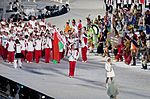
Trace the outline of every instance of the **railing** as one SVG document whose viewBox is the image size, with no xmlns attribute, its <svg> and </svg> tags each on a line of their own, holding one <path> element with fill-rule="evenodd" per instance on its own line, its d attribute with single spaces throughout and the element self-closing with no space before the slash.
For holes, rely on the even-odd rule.
<svg viewBox="0 0 150 99">
<path fill-rule="evenodd" d="M 36 91 L 30 88 L 18 83 L 8 79 L 4 77 L 0 76 L 0 99 L 55 99 L 53 98 L 41 93 L 41 92 Z"/>
<path fill-rule="evenodd" d="M 9 97 L 9 95 L 4 92 L 5 91 L 0 90 L 0 99 L 8 99 Z"/>
</svg>

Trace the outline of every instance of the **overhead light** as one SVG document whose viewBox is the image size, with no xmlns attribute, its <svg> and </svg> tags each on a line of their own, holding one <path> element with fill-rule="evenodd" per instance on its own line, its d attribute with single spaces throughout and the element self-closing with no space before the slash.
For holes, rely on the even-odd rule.
<svg viewBox="0 0 150 99">
<path fill-rule="evenodd" d="M 45 99 L 45 96 L 42 96 L 42 99 Z"/>
</svg>

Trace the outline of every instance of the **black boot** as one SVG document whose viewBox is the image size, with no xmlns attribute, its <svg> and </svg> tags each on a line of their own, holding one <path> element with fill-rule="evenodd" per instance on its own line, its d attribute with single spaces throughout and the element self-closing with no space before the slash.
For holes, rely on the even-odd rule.
<svg viewBox="0 0 150 99">
<path fill-rule="evenodd" d="M 143 64 L 142 62 L 142 67 L 143 69 L 147 69 L 147 64 Z"/>
<path fill-rule="evenodd" d="M 136 66 L 136 59 L 137 58 L 133 57 L 133 62 L 132 66 Z"/>
</svg>

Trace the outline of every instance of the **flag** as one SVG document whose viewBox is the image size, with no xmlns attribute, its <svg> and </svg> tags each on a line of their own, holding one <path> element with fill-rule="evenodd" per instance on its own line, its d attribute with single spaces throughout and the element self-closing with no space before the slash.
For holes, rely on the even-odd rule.
<svg viewBox="0 0 150 99">
<path fill-rule="evenodd" d="M 65 47 L 64 46 L 63 44 L 60 40 L 58 46 L 59 44 L 59 50 L 61 50 Z"/>
<path fill-rule="evenodd" d="M 61 42 L 64 46 L 65 42 L 62 38 L 62 36 L 58 33 L 57 32 L 57 37 L 60 42 L 61 40 Z"/>
<path fill-rule="evenodd" d="M 57 37 L 59 41 L 58 46 L 59 44 L 59 50 L 62 50 L 64 48 L 65 42 L 62 38 L 62 36 L 58 33 L 57 32 Z"/>
<path fill-rule="evenodd" d="M 59 40 L 57 36 L 58 33 L 56 31 L 53 35 L 54 40 L 53 41 L 53 63 L 56 64 L 58 63 L 60 57 L 59 56 Z"/>
</svg>

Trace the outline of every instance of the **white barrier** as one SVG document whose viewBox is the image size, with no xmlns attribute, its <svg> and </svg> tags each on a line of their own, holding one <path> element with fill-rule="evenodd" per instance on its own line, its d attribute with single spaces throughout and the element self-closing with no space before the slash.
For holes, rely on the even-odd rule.
<svg viewBox="0 0 150 99">
<path fill-rule="evenodd" d="M 63 0 L 50 0 L 52 1 L 60 3 L 63 3 Z M 28 2 L 33 1 L 31 2 L 36 2 L 36 0 L 28 0 Z M 67 0 L 65 3 L 69 4 L 69 1 L 71 0 Z"/>
<path fill-rule="evenodd" d="M 56 2 L 63 3 L 63 0 L 50 0 Z M 71 0 L 67 0 L 65 3 L 69 4 L 69 1 Z"/>
<path fill-rule="evenodd" d="M 36 0 L 31 0 L 34 2 L 36 2 Z M 30 2 L 30 0 L 27 1 Z"/>
</svg>

